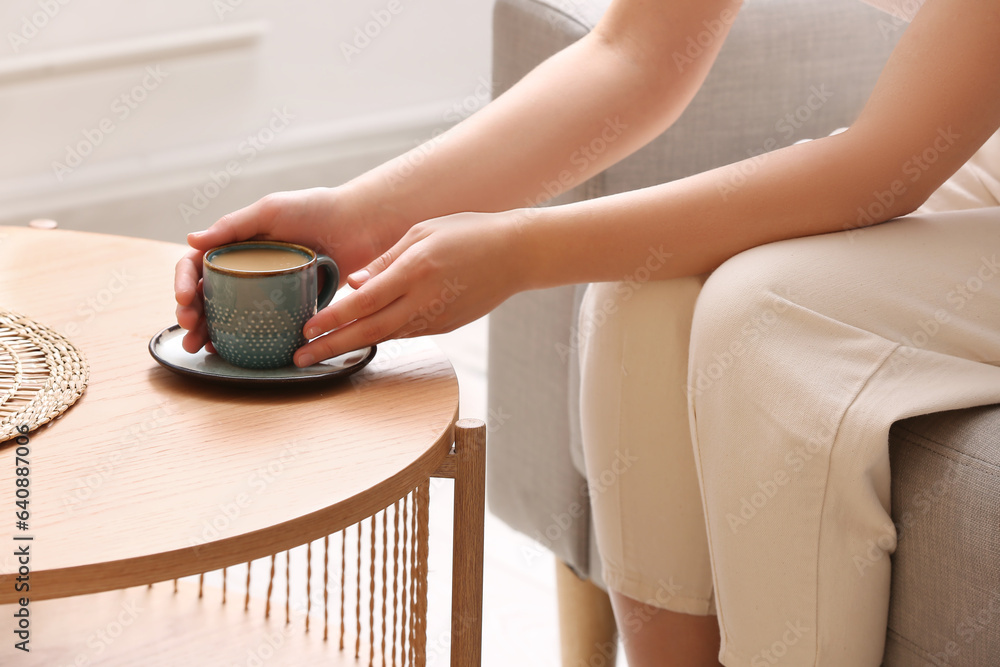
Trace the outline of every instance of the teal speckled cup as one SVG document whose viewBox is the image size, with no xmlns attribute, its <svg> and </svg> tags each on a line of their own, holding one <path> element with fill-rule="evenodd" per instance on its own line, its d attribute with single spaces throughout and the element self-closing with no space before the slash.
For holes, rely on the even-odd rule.
<svg viewBox="0 0 1000 667">
<path fill-rule="evenodd" d="M 301 331 L 306 321 L 331 301 L 339 283 L 339 271 L 333 260 L 301 245 L 272 241 L 246 241 L 218 247 L 205 253 L 203 261 L 203 279 L 205 312 L 210 338 L 218 354 L 226 361 L 236 366 L 253 369 L 272 369 L 292 364 L 295 350 L 307 341 Z M 222 255 L 244 249 L 264 249 L 288 251 L 301 255 L 302 263 L 290 268 L 255 270 L 225 268 L 212 262 Z M 325 274 L 322 292 L 318 294 L 318 274 L 321 270 Z"/>
</svg>

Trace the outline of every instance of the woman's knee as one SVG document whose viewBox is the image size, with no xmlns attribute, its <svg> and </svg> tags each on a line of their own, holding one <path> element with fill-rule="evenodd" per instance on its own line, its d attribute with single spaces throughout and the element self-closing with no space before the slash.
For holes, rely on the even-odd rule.
<svg viewBox="0 0 1000 667">
<path fill-rule="evenodd" d="M 691 336 L 688 391 L 695 400 L 716 386 L 736 369 L 743 369 L 753 363 L 759 348 L 779 335 L 779 325 L 800 300 L 807 289 L 808 278 L 802 265 L 803 255 L 781 242 L 748 250 L 729 259 L 711 274 L 698 297 L 693 316 Z"/>
</svg>

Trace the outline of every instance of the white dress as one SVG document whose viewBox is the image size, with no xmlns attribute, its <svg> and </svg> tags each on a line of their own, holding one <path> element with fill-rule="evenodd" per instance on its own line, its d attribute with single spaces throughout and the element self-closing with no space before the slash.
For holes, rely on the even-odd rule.
<svg viewBox="0 0 1000 667">
<path fill-rule="evenodd" d="M 597 542 L 608 587 L 633 599 L 678 612 L 719 615 L 724 665 L 873 666 L 881 664 L 888 610 L 891 553 L 897 536 L 889 510 L 888 430 L 897 419 L 934 412 L 1000 402 L 1000 251 L 1000 139 L 997 134 L 914 215 L 874 227 L 772 243 L 738 254 L 710 275 L 641 284 L 600 283 L 589 286 L 580 314 L 581 426 Z M 871 2 L 904 18 L 913 14 L 912 0 Z"/>
</svg>

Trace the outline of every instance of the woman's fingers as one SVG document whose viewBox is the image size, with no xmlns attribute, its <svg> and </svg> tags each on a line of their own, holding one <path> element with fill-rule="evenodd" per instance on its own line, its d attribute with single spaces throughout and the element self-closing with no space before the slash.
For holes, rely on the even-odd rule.
<svg viewBox="0 0 1000 667">
<path fill-rule="evenodd" d="M 296 353 L 294 358 L 296 366 L 303 367 L 308 366 L 318 361 L 330 358 L 396 337 L 396 333 L 410 324 L 410 309 L 405 299 L 401 299 L 369 316 L 365 316 L 308 343 L 300 348 Z"/>
<path fill-rule="evenodd" d="M 427 321 L 421 318 L 416 318 L 411 315 L 408 322 L 398 330 L 391 336 L 386 339 L 397 339 L 414 337 L 424 335 L 427 331 L 428 325 Z"/>
<path fill-rule="evenodd" d="M 197 283 L 197 287 L 193 290 L 189 305 L 183 305 L 179 303 L 176 309 L 176 316 L 178 324 L 187 331 L 182 341 L 182 348 L 191 353 L 195 353 L 204 346 L 210 352 L 215 352 L 209 340 L 203 305 L 203 282 L 199 279 Z"/>
<path fill-rule="evenodd" d="M 180 293 L 177 295 L 178 305 L 175 311 L 178 323 L 181 327 L 189 330 L 195 327 L 199 319 L 203 317 L 204 310 L 203 281 L 200 277 L 196 277 L 196 287 L 192 290 L 186 286 L 187 298 L 187 304 L 180 303 L 181 299 Z"/>
<path fill-rule="evenodd" d="M 353 288 L 357 289 L 392 266 L 410 247 L 426 236 L 423 226 L 418 224 L 413 227 L 388 250 L 371 262 L 365 267 L 353 273 L 348 276 L 348 284 Z"/>
<path fill-rule="evenodd" d="M 410 286 L 403 271 L 397 270 L 383 273 L 369 280 L 365 284 L 346 296 L 335 301 L 308 320 L 303 328 L 304 335 L 310 339 L 370 315 L 387 307 L 405 294 Z"/>
<path fill-rule="evenodd" d="M 184 306 L 178 305 L 175 311 L 177 323 L 184 329 L 191 330 L 195 328 L 202 316 L 202 310 L 195 306 Z"/>
<path fill-rule="evenodd" d="M 398 266 L 371 279 L 361 288 L 336 301 L 309 320 L 303 328 L 306 338 L 313 339 L 325 332 L 331 332 L 301 347 L 296 354 L 295 363 L 300 366 L 308 366 L 317 361 L 348 352 L 390 338 L 402 327 L 408 323 L 407 299 L 403 298 L 411 288 L 405 272 Z"/>
<path fill-rule="evenodd" d="M 174 288 L 176 301 L 181 306 L 190 306 L 196 299 L 198 285 L 201 275 L 201 266 L 203 251 L 190 248 L 178 262 L 175 268 L 175 277 Z"/>
<path fill-rule="evenodd" d="M 184 350 L 192 354 L 198 352 L 203 346 L 210 352 L 215 352 L 209 341 L 206 319 L 202 318 L 191 328 L 187 331 L 182 340 L 182 346 Z"/>
<path fill-rule="evenodd" d="M 348 283 L 353 289 L 358 289 L 374 277 L 380 274 L 393 264 L 395 260 L 403 251 L 409 245 L 405 243 L 403 239 L 387 251 L 368 264 L 365 268 L 356 271 L 348 276 Z"/>
<path fill-rule="evenodd" d="M 347 282 L 353 289 L 358 289 L 362 286 L 371 278 L 371 274 L 369 268 L 363 268 L 349 275 Z"/>
<path fill-rule="evenodd" d="M 206 230 L 188 234 L 187 241 L 194 248 L 204 251 L 225 244 L 244 240 L 269 233 L 272 229 L 278 206 L 275 195 L 269 195 L 252 204 L 222 217 Z"/>
</svg>

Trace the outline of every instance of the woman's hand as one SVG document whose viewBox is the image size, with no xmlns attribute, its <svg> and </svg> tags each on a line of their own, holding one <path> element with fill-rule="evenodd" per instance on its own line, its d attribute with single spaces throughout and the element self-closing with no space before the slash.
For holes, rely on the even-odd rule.
<svg viewBox="0 0 1000 667">
<path fill-rule="evenodd" d="M 518 256 L 517 211 L 501 213 L 461 213 L 425 221 L 414 226 L 391 248 L 364 268 L 350 275 L 348 282 L 356 290 L 318 313 L 305 324 L 304 333 L 310 339 L 325 334 L 296 351 L 295 364 L 305 366 L 356 349 L 390 339 L 449 332 L 486 314 L 520 289 L 524 276 L 523 260 Z"/>
<path fill-rule="evenodd" d="M 317 188 L 306 190 L 271 194 L 251 205 L 223 217 L 206 230 L 187 235 L 191 248 L 177 264 L 175 274 L 176 317 L 179 324 L 188 331 L 183 340 L 184 349 L 193 353 L 205 345 L 212 351 L 203 312 L 201 273 L 203 252 L 219 245 L 250 239 L 268 239 L 298 243 L 330 256 L 337 262 L 343 276 L 364 266 L 399 239 L 398 221 L 385 218 L 385 212 L 365 204 L 342 189 Z M 384 218 L 373 219 L 376 213 Z"/>
</svg>

